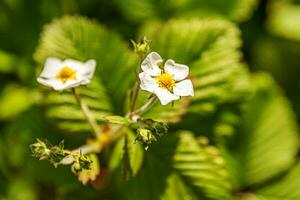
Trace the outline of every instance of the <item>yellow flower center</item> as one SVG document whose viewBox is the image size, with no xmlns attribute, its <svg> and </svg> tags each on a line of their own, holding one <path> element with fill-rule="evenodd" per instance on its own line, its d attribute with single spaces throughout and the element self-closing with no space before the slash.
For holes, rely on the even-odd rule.
<svg viewBox="0 0 300 200">
<path fill-rule="evenodd" d="M 172 91 L 174 86 L 175 86 L 175 82 L 172 77 L 169 73 L 164 73 L 159 76 L 155 78 L 156 81 L 159 86 L 160 87 L 164 89 L 166 89 L 170 91 Z"/>
<path fill-rule="evenodd" d="M 59 79 L 63 82 L 65 82 L 69 80 L 73 80 L 76 79 L 76 72 L 71 68 L 67 66 L 63 66 L 65 67 L 61 67 L 63 68 L 58 72 L 57 77 Z"/>
</svg>

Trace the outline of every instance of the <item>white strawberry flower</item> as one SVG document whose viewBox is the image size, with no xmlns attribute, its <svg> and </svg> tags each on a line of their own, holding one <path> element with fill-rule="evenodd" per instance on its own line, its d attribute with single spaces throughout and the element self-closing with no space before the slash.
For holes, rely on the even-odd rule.
<svg viewBox="0 0 300 200">
<path fill-rule="evenodd" d="M 61 60 L 57 58 L 49 57 L 46 61 L 43 69 L 37 80 L 39 83 L 49 87 L 51 87 L 55 90 L 60 91 L 66 89 L 75 87 L 81 85 L 85 85 L 89 84 L 91 79 L 93 76 L 96 66 L 96 61 L 92 59 L 85 62 L 85 63 L 75 60 L 71 59 Z"/>
<path fill-rule="evenodd" d="M 191 80 L 185 78 L 189 75 L 189 70 L 188 66 L 181 64 L 176 64 L 173 60 L 169 59 L 165 62 L 163 70 L 159 67 L 163 62 L 163 60 L 159 54 L 155 52 L 151 52 L 144 60 L 141 65 L 142 71 L 139 76 L 141 83 L 140 85 L 141 89 L 155 94 L 160 101 L 163 106 L 173 101 L 178 99 L 182 96 L 194 96 L 194 91 L 193 86 Z"/>
</svg>

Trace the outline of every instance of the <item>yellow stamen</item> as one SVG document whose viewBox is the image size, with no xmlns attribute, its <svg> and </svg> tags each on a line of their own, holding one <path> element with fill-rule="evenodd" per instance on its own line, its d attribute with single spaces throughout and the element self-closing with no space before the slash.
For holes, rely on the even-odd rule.
<svg viewBox="0 0 300 200">
<path fill-rule="evenodd" d="M 76 79 L 76 72 L 71 68 L 67 66 L 63 66 L 65 67 L 61 67 L 63 68 L 58 72 L 57 77 L 59 79 L 63 82 L 65 82 L 69 80 L 73 80 Z"/>
<path fill-rule="evenodd" d="M 166 89 L 170 91 L 172 91 L 174 86 L 175 86 L 175 82 L 172 77 L 169 73 L 164 73 L 154 79 L 158 82 L 157 83 L 161 88 Z"/>
</svg>

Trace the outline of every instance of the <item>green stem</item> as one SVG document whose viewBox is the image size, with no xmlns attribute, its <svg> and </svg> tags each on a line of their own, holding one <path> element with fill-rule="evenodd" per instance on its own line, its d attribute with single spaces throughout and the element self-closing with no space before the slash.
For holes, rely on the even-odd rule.
<svg viewBox="0 0 300 200">
<path fill-rule="evenodd" d="M 146 112 L 155 104 L 157 100 L 156 96 L 152 95 L 151 95 L 148 101 L 141 107 L 140 108 L 135 110 L 134 113 L 135 114 L 141 115 Z"/>
<path fill-rule="evenodd" d="M 75 98 L 81 109 L 86 118 L 92 129 L 95 135 L 98 139 L 101 138 L 101 131 L 99 126 L 98 125 L 96 120 L 86 104 L 82 101 L 80 97 L 75 88 L 71 88 L 72 93 L 74 94 Z"/>
<path fill-rule="evenodd" d="M 136 82 L 133 88 L 133 91 L 131 99 L 130 109 L 130 113 L 131 113 L 135 110 L 135 107 L 137 99 L 139 92 L 139 86 L 140 82 L 138 80 L 137 84 Z M 131 115 L 131 114 L 129 116 L 130 120 L 132 116 Z"/>
<path fill-rule="evenodd" d="M 136 74 L 137 81 L 134 86 L 133 89 L 132 95 L 130 101 L 131 99 L 130 104 L 129 115 L 129 119 L 132 119 L 134 113 L 133 113 L 135 109 L 136 104 L 139 93 L 140 87 L 139 88 L 140 82 L 138 75 L 141 69 L 140 70 L 140 66 L 139 65 L 138 67 L 135 71 L 135 76 Z M 142 54 L 138 54 L 138 55 L 140 59 L 140 64 L 141 66 L 141 64 L 145 58 L 145 54 L 143 52 Z"/>
</svg>

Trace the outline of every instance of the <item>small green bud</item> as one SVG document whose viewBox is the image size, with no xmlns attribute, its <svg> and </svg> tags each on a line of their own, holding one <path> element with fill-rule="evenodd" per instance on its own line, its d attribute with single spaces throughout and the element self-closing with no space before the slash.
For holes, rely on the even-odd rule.
<svg viewBox="0 0 300 200">
<path fill-rule="evenodd" d="M 136 141 L 138 141 L 142 143 L 145 147 L 147 149 L 152 142 L 157 141 L 157 137 L 161 137 L 167 134 L 168 130 L 168 125 L 162 122 L 155 121 L 151 119 L 143 119 L 139 118 L 137 121 L 137 123 L 139 127 L 137 130 L 137 136 Z"/>
<path fill-rule="evenodd" d="M 147 54 L 150 50 L 150 45 L 151 41 L 146 38 L 145 36 L 140 42 L 136 43 L 135 41 L 131 40 L 132 44 L 133 44 L 134 50 L 138 55 L 143 55 Z"/>
<path fill-rule="evenodd" d="M 61 165 L 61 162 L 67 155 L 65 151 L 64 150 L 64 141 L 61 141 L 58 146 L 54 146 L 50 147 L 50 154 L 48 159 L 56 168 L 60 163 Z"/>
<path fill-rule="evenodd" d="M 148 129 L 141 128 L 137 129 L 137 136 L 135 140 L 141 142 L 144 146 L 146 150 L 148 149 L 149 145 L 153 142 L 157 140 L 155 136 L 153 134 L 149 129 Z"/>
<path fill-rule="evenodd" d="M 154 133 L 155 131 L 155 134 L 161 137 L 162 136 L 166 135 L 168 131 L 168 125 L 162 122 L 157 122 L 156 120 L 153 124 L 153 128 L 152 126 Z"/>
<path fill-rule="evenodd" d="M 45 140 L 43 140 L 37 139 L 37 142 L 33 144 L 30 145 L 30 147 L 34 157 L 38 157 L 40 160 L 44 160 L 46 159 L 50 162 L 56 167 L 58 167 L 56 166 L 62 163 L 60 163 L 67 155 L 64 149 L 64 145 L 63 141 L 60 142 L 58 146 L 53 146 L 48 142 Z"/>
<path fill-rule="evenodd" d="M 79 156 L 72 165 L 71 168 L 72 172 L 76 174 L 81 171 L 91 169 L 92 160 L 87 156 L 85 155 L 79 155 Z"/>
<path fill-rule="evenodd" d="M 91 164 L 92 162 L 90 158 L 84 155 L 81 155 L 79 158 L 79 162 L 82 169 L 90 169 Z"/>
<path fill-rule="evenodd" d="M 74 162 L 71 167 L 72 172 L 75 174 L 76 174 L 81 171 L 82 171 L 82 169 L 79 162 Z"/>
<path fill-rule="evenodd" d="M 168 125 L 166 123 L 155 121 L 151 119 L 139 119 L 138 122 L 139 126 L 142 128 L 148 129 L 157 136 L 161 137 L 167 134 L 168 130 Z"/>
<path fill-rule="evenodd" d="M 44 140 L 37 139 L 37 142 L 33 144 L 30 145 L 30 148 L 32 152 L 33 156 L 39 158 L 41 160 L 47 159 L 49 157 L 50 153 L 50 149 L 48 147 L 48 142 L 46 141 L 42 141 Z"/>
</svg>

